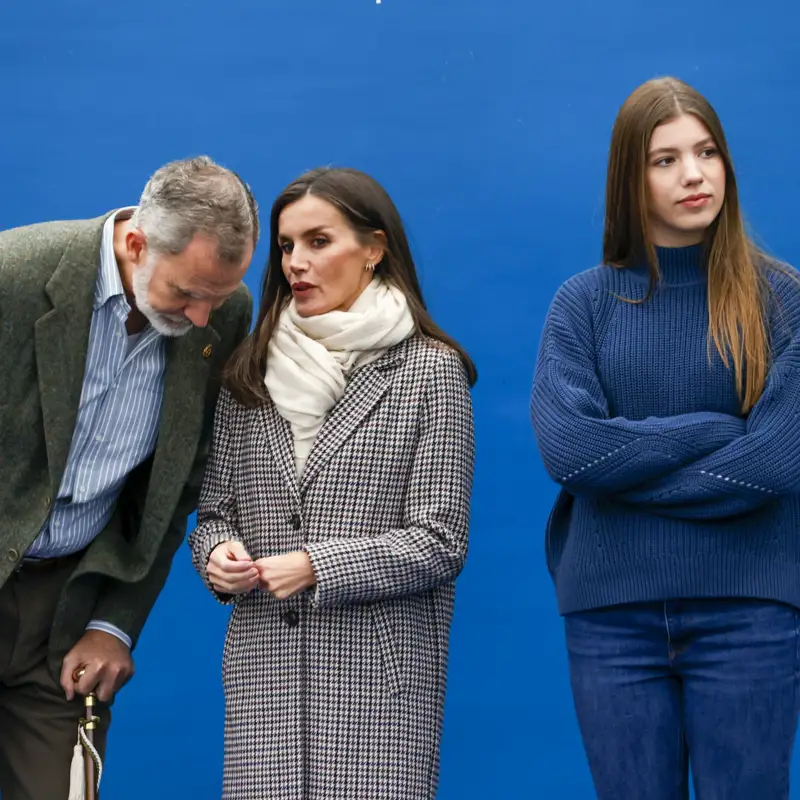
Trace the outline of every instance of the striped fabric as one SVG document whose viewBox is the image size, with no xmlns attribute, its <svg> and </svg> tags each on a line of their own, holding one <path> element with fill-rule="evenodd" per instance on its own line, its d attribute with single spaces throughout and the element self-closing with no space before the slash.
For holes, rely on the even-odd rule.
<svg viewBox="0 0 800 800">
<path fill-rule="evenodd" d="M 130 216 L 132 209 L 122 209 L 110 217 L 104 226 L 99 273 L 95 289 L 94 305 L 83 384 L 77 420 L 65 471 L 52 512 L 45 526 L 26 554 L 28 558 L 60 557 L 82 550 L 98 535 L 112 516 L 117 499 L 131 470 L 150 456 L 155 448 L 162 403 L 165 362 L 164 338 L 148 326 L 139 336 L 128 337 L 125 326 L 130 307 L 125 296 L 114 251 L 114 220 Z M 93 621 L 88 627 L 113 633 L 130 644 L 128 636 L 107 622 Z"/>
</svg>

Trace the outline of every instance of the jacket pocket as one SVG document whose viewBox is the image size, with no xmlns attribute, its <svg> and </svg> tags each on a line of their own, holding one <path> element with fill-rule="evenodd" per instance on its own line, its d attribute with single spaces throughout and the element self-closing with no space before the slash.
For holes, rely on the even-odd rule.
<svg viewBox="0 0 800 800">
<path fill-rule="evenodd" d="M 391 616 L 385 604 L 377 603 L 370 606 L 370 611 L 374 627 L 377 645 L 391 696 L 398 696 L 405 688 L 402 674 L 400 660 L 395 641 Z"/>
</svg>

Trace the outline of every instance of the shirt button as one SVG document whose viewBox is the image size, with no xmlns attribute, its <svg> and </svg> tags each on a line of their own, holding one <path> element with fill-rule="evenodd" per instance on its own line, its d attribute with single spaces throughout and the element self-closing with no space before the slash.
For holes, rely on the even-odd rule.
<svg viewBox="0 0 800 800">
<path fill-rule="evenodd" d="M 84 486 L 80 486 L 79 489 L 82 493 L 85 493 L 86 491 L 86 487 Z"/>
<path fill-rule="evenodd" d="M 104 441 L 104 437 L 102 435 L 98 435 L 97 437 L 96 435 L 96 441 L 100 442 Z"/>
<path fill-rule="evenodd" d="M 7 559 L 12 562 L 16 562 L 19 558 L 19 552 L 13 548 L 8 551 L 7 555 Z"/>
</svg>

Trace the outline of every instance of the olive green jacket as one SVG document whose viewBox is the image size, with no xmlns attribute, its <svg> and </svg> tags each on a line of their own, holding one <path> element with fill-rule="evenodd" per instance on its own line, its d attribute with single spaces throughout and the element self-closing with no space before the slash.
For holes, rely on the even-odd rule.
<svg viewBox="0 0 800 800">
<path fill-rule="evenodd" d="M 61 483 L 77 417 L 93 309 L 93 294 L 99 268 L 102 230 L 106 216 L 90 220 L 43 223 L 0 232 L 0 587 L 9 578 L 42 528 Z M 78 641 L 91 618 L 107 621 L 127 633 L 135 644 L 170 571 L 172 560 L 185 535 L 188 516 L 195 510 L 207 458 L 222 366 L 249 330 L 253 300 L 244 284 L 211 318 L 206 328 L 193 328 L 185 335 L 167 341 L 163 404 L 156 449 L 152 456 L 130 474 L 111 520 L 83 554 L 60 599 L 51 630 L 49 663 L 54 676 L 60 675 L 62 657 Z"/>
</svg>

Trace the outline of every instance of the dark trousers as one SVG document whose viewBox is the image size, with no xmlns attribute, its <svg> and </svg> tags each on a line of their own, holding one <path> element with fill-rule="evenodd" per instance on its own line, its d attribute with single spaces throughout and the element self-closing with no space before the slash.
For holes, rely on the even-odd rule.
<svg viewBox="0 0 800 800">
<path fill-rule="evenodd" d="M 797 725 L 800 658 L 800 612 L 789 606 L 757 600 L 708 599 L 636 604 L 569 615 L 565 618 L 572 688 L 579 724 L 599 800 L 688 800 L 690 767 L 697 800 L 789 800 L 789 772 Z"/>
<path fill-rule="evenodd" d="M 75 559 L 62 559 L 48 564 L 23 567 L 11 576 L 0 590 L 0 795 L 3 800 L 67 800 L 69 785 L 69 769 L 78 733 L 78 720 L 84 711 L 82 697 L 67 703 L 62 688 L 48 670 L 46 660 L 49 634 L 59 594 L 75 564 Z M 102 757 L 105 751 L 106 735 L 110 722 L 110 710 L 101 704 L 96 712 L 101 720 L 94 738 Z"/>
</svg>

